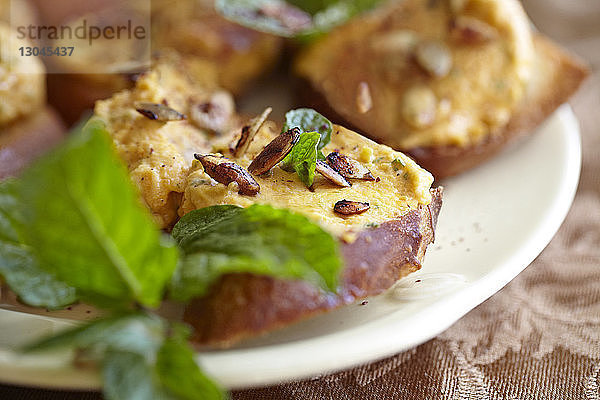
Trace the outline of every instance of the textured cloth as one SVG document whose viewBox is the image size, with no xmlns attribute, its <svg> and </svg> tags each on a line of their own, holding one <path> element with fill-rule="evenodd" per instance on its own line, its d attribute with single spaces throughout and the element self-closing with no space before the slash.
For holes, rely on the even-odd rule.
<svg viewBox="0 0 600 400">
<path fill-rule="evenodd" d="M 502 290 L 468 314 L 435 339 L 413 349 L 374 363 L 312 380 L 233 393 L 234 400 L 383 399 L 419 400 L 426 399 L 486 400 L 537 399 L 577 399 L 600 400 L 600 115 L 600 0 L 527 0 L 525 5 L 538 28 L 592 63 L 594 73 L 571 103 L 582 125 L 583 147 L 583 167 L 580 185 L 572 208 L 565 222 L 552 242 L 530 266 Z M 0 399 L 20 400 L 55 399 L 83 400 L 100 399 L 100 395 L 41 391 L 0 386 Z"/>
</svg>

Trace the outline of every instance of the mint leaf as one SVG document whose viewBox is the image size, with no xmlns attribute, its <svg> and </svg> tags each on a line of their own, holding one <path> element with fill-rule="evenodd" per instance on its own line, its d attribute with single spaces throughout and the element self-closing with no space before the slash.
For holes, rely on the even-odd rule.
<svg viewBox="0 0 600 400">
<path fill-rule="evenodd" d="M 174 338 L 166 339 L 158 352 L 157 361 L 157 371 L 162 385 L 181 399 L 190 400 L 219 400 L 228 398 L 224 391 L 202 373 L 195 360 L 195 354 L 185 341 Z"/>
<path fill-rule="evenodd" d="M 104 384 L 104 388 L 103 395 L 106 400 L 175 400 L 179 399 L 167 392 L 161 384 L 156 372 L 153 363 L 148 361 L 146 357 L 136 353 L 131 353 L 124 351 L 108 351 L 104 357 L 102 364 L 102 373 Z M 180 379 L 185 380 L 188 378 L 184 375 L 180 375 Z"/>
<path fill-rule="evenodd" d="M 61 147 L 35 164 L 23 175 L 18 196 L 22 204 L 25 242 L 35 249 L 40 267 L 76 289 L 86 300 L 98 304 L 118 303 L 125 306 L 133 300 L 152 308 L 160 303 L 165 283 L 169 280 L 176 265 L 178 253 L 173 243 L 164 239 L 139 201 L 139 196 L 129 179 L 127 171 L 113 151 L 111 140 L 100 121 L 94 120 L 76 133 Z"/>
<path fill-rule="evenodd" d="M 35 307 L 45 307 L 51 309 L 59 309 L 76 301 L 76 294 L 75 289 L 59 281 L 55 277 L 41 269 L 31 249 L 22 243 L 19 231 L 23 230 L 18 199 L 16 194 L 18 182 L 14 180 L 0 181 L 0 274 L 22 302 Z"/>
<path fill-rule="evenodd" d="M 116 351 L 126 351 L 146 356 L 157 352 L 162 342 L 166 325 L 160 318 L 138 313 L 127 314 L 114 316 L 90 322 L 41 340 L 26 347 L 24 351 L 31 352 L 70 347 L 90 350 L 96 354 L 101 354 L 109 349 Z"/>
<path fill-rule="evenodd" d="M 155 370 L 157 353 L 162 345 L 168 326 L 166 322 L 157 317 L 139 313 L 114 316 L 94 321 L 45 339 L 30 345 L 23 350 L 30 352 L 36 352 L 59 348 L 70 348 L 82 350 L 87 358 L 97 362 L 101 365 L 102 369 L 104 397 L 108 400 L 154 400 L 158 399 L 175 400 L 174 396 L 168 395 L 162 386 Z"/>
<path fill-rule="evenodd" d="M 245 26 L 261 31 L 285 37 L 310 38 L 328 31 L 360 13 L 376 6 L 382 0 L 292 0 L 288 1 L 276 0 L 217 0 L 215 4 L 216 10 L 226 18 Z"/>
<path fill-rule="evenodd" d="M 329 120 L 319 113 L 312 109 L 306 108 L 292 110 L 286 113 L 285 118 L 286 119 L 283 130 L 283 132 L 295 127 L 299 127 L 304 132 L 318 132 L 320 135 L 320 140 L 318 146 L 318 150 L 321 150 L 330 142 L 333 129 L 333 125 Z"/>
<path fill-rule="evenodd" d="M 299 141 L 294 146 L 292 150 L 282 161 L 280 167 L 288 172 L 292 168 L 299 176 L 306 187 L 311 187 L 314 181 L 317 157 L 319 152 L 318 147 L 320 139 L 320 134 L 317 132 L 305 132 L 301 134 Z"/>
<path fill-rule="evenodd" d="M 341 263 L 337 241 L 329 234 L 303 216 L 281 209 L 277 209 L 267 205 L 254 205 L 246 209 L 233 206 L 215 206 L 193 211 L 184 216 L 173 229 L 173 236 L 186 254 L 173 278 L 171 296 L 177 300 L 185 301 L 206 294 L 208 288 L 224 274 L 245 272 L 287 279 L 303 279 L 329 290 L 336 290 Z"/>
<path fill-rule="evenodd" d="M 43 351 L 56 348 L 72 348 L 83 350 L 85 355 L 101 365 L 104 384 L 104 397 L 108 400 L 132 400 L 221 399 L 227 398 L 221 389 L 201 372 L 194 359 L 194 352 L 187 344 L 188 331 L 176 326 L 172 326 L 158 317 L 143 313 L 131 313 L 98 320 L 42 340 L 27 347 L 25 351 Z M 165 338 L 169 334 L 173 335 L 169 338 Z"/>
</svg>

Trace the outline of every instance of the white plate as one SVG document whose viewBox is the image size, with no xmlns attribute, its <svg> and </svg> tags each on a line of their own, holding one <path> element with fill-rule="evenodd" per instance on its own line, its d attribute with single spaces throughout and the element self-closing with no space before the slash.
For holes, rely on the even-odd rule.
<svg viewBox="0 0 600 400">
<path fill-rule="evenodd" d="M 198 358 L 205 370 L 229 388 L 242 388 L 304 378 L 341 369 L 387 356 L 410 348 L 436 336 L 469 311 L 503 287 L 530 263 L 544 248 L 560 226 L 572 202 L 578 181 L 581 161 L 579 127 L 571 109 L 564 105 L 535 135 L 505 152 L 480 168 L 445 182 L 444 203 L 438 224 L 436 243 L 430 247 L 422 270 L 402 280 L 386 294 L 372 299 L 365 305 L 353 305 L 288 328 L 235 349 L 199 354 Z M 58 353 L 41 356 L 22 356 L 12 352 L 18 345 L 39 336 L 61 328 L 68 322 L 46 317 L 1 310 L 0 315 L 0 380 L 7 383 L 66 388 L 98 388 L 98 377 L 93 371 L 70 368 L 68 353 Z"/>
</svg>

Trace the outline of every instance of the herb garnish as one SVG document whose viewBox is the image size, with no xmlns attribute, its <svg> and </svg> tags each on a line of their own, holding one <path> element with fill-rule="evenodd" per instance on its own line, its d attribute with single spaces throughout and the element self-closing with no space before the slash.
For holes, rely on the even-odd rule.
<svg viewBox="0 0 600 400">
<path fill-rule="evenodd" d="M 246 272 L 283 278 L 307 280 L 327 290 L 335 291 L 341 266 L 337 241 L 330 235 L 304 217 L 286 210 L 278 209 L 265 205 L 254 205 L 246 209 L 235 206 L 214 206 L 190 212 L 177 223 L 173 230 L 173 236 L 186 255 L 174 276 L 171 296 L 183 301 L 205 294 L 209 286 L 224 274 L 235 272 Z"/>
<path fill-rule="evenodd" d="M 403 159 L 397 158 L 391 162 L 391 165 L 394 171 L 398 171 L 403 169 L 406 168 L 406 164 Z"/>
<path fill-rule="evenodd" d="M 280 165 L 281 168 L 289 172 L 296 171 L 305 186 L 309 187 L 313 184 L 317 159 L 325 159 L 321 150 L 330 142 L 333 129 L 333 124 L 326 118 L 314 110 L 305 108 L 288 111 L 285 116 L 286 120 L 283 129 L 285 131 L 297 127 L 301 129 L 302 133 L 298 142 L 287 156 L 283 160 Z"/>
<path fill-rule="evenodd" d="M 194 359 L 195 354 L 187 342 L 189 331 L 179 323 L 167 321 L 155 315 L 152 310 L 161 303 L 167 286 L 171 283 L 173 296 L 184 300 L 205 293 L 209 286 L 224 273 L 250 272 L 282 278 L 305 279 L 327 290 L 336 290 L 341 264 L 337 240 L 303 216 L 264 205 L 257 205 L 244 209 L 234 206 L 217 206 L 195 211 L 182 218 L 173 231 L 174 241 L 159 231 L 148 211 L 144 208 L 123 164 L 113 150 L 111 140 L 101 121 L 93 120 L 73 133 L 63 145 L 31 166 L 20 179 L 0 182 L 0 274 L 26 304 L 56 308 L 72 303 L 78 298 L 105 310 L 107 317 L 43 340 L 29 347 L 27 351 L 40 351 L 56 347 L 75 347 L 88 359 L 96 361 L 102 370 L 105 398 L 109 400 L 126 399 L 224 399 L 227 395 L 200 371 Z M 321 136 L 315 131 L 314 160 Z"/>
</svg>

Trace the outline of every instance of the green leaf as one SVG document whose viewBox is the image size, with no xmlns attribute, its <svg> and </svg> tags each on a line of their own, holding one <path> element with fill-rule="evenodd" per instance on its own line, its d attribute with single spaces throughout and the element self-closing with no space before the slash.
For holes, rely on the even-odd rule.
<svg viewBox="0 0 600 400">
<path fill-rule="evenodd" d="M 297 37 L 303 39 L 312 38 L 328 31 L 358 14 L 376 6 L 382 0 L 291 0 L 287 2 L 279 0 L 217 0 L 215 4 L 216 10 L 226 18 L 245 26 L 261 31 L 285 37 Z M 281 18 L 280 13 L 265 13 L 264 10 L 270 8 L 272 9 L 278 7 L 285 10 L 282 14 L 293 18 Z"/>
<path fill-rule="evenodd" d="M 195 354 L 186 342 L 172 338 L 165 340 L 158 353 L 156 369 L 161 382 L 167 389 L 181 399 L 190 400 L 220 400 L 228 398 L 224 391 L 211 380 L 202 373 L 195 360 Z"/>
<path fill-rule="evenodd" d="M 287 279 L 305 279 L 327 290 L 336 290 L 341 263 L 337 241 L 329 234 L 303 216 L 281 209 L 277 209 L 267 205 L 254 205 L 246 209 L 233 206 L 215 206 L 193 211 L 184 216 L 173 229 L 173 236 L 185 252 L 185 256 L 174 276 L 170 295 L 175 299 L 185 301 L 205 294 L 210 286 L 224 274 L 245 272 Z"/>
<path fill-rule="evenodd" d="M 153 222 L 148 212 L 140 203 L 138 194 L 129 179 L 127 171 L 113 151 L 111 140 L 100 121 L 94 120 L 72 135 L 66 144 L 38 162 L 23 175 L 19 195 L 22 205 L 25 230 L 25 242 L 35 249 L 41 267 L 62 281 L 76 288 L 81 295 L 89 301 L 97 303 L 116 302 L 125 305 L 132 301 L 137 301 L 146 306 L 156 306 L 160 303 L 165 283 L 169 280 L 177 263 L 178 253 L 173 243 L 165 239 Z"/>
<path fill-rule="evenodd" d="M 141 355 L 145 357 L 150 357 L 157 352 L 162 342 L 166 325 L 160 318 L 138 313 L 113 316 L 91 322 L 43 339 L 26 347 L 23 351 L 32 352 L 43 351 L 51 349 L 68 347 L 91 350 L 95 354 L 102 354 L 106 351 L 124 351 Z"/>
<path fill-rule="evenodd" d="M 18 199 L 16 195 L 18 182 L 14 180 L 0 181 L 0 274 L 22 302 L 35 307 L 45 307 L 51 309 L 59 309 L 76 301 L 76 294 L 75 289 L 59 281 L 52 275 L 41 269 L 35 256 L 30 248 L 22 243 L 19 231 L 23 231 Z"/>
<path fill-rule="evenodd" d="M 102 374 L 104 383 L 103 390 L 103 395 L 106 400 L 177 400 L 178 398 L 168 393 L 162 385 L 156 372 L 154 363 L 148 361 L 146 357 L 136 353 L 131 353 L 124 351 L 108 351 L 105 356 L 102 365 Z M 183 374 L 179 377 L 183 382 L 189 378 Z"/>
<path fill-rule="evenodd" d="M 333 125 L 329 120 L 319 113 L 312 109 L 306 108 L 292 110 L 286 113 L 285 118 L 286 119 L 283 130 L 285 131 L 298 126 L 302 132 L 317 132 L 320 134 L 320 138 L 318 146 L 318 150 L 321 150 L 330 142 L 333 129 Z"/>
<path fill-rule="evenodd" d="M 292 150 L 282 161 L 280 165 L 281 168 L 287 171 L 293 168 L 293 169 L 299 176 L 304 185 L 310 188 L 314 181 L 316 162 L 319 152 L 318 147 L 320 139 L 320 134 L 317 132 L 305 132 L 301 134 L 299 141 L 294 146 Z"/>
<path fill-rule="evenodd" d="M 176 324 L 170 327 L 167 322 L 157 317 L 143 313 L 130 313 L 97 320 L 42 340 L 27 347 L 25 351 L 40 351 L 67 347 L 85 350 L 85 355 L 101 364 L 104 383 L 104 397 L 108 400 L 152 400 L 201 399 L 206 400 L 227 398 L 224 392 L 213 382 L 202 373 L 194 360 L 194 352 L 186 343 L 189 332 L 183 325 Z M 172 333 L 170 338 L 165 338 L 168 332 Z"/>
</svg>

